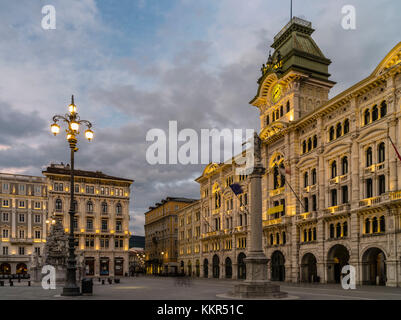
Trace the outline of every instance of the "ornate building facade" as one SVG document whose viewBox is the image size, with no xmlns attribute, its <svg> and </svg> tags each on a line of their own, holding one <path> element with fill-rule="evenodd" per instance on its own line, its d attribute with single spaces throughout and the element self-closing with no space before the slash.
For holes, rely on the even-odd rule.
<svg viewBox="0 0 401 320">
<path fill-rule="evenodd" d="M 30 254 L 35 253 L 42 254 L 48 228 L 46 223 L 47 215 L 47 204 L 48 204 L 46 179 L 42 177 L 38 177 L 1 173 L 0 180 L 0 273 L 22 274 L 28 271 L 30 259 Z"/>
<path fill-rule="evenodd" d="M 5 174 L 0 174 L 0 196 L 1 200 L 0 209 L 0 274 L 8 274 L 29 273 L 31 254 L 43 255 L 47 236 L 53 219 L 60 219 L 67 233 L 69 230 L 70 170 L 69 166 L 53 164 L 43 172 L 44 177 L 40 177 Z M 82 257 L 85 264 L 87 276 L 121 276 L 129 272 L 129 208 L 131 180 L 109 176 L 99 172 L 75 170 L 75 183 L 76 217 L 75 221 L 76 253 L 78 257 Z"/>
<path fill-rule="evenodd" d="M 263 163 L 267 170 L 262 182 L 264 250 L 270 260 L 268 278 L 274 281 L 340 283 L 342 267 L 349 264 L 355 267 L 357 284 L 401 285 L 401 163 L 392 144 L 401 151 L 400 121 L 401 111 L 401 42 L 380 63 L 370 76 L 329 100 L 329 91 L 336 84 L 329 79 L 328 67 L 331 62 L 323 54 L 311 36 L 314 31 L 310 22 L 295 17 L 277 35 L 272 46 L 274 52 L 263 67 L 256 96 L 250 103 L 260 110 L 260 115 Z M 197 237 L 187 237 L 179 241 L 180 253 L 178 260 L 184 271 L 199 264 L 199 275 L 204 277 L 227 278 L 245 278 L 246 270 L 243 260 L 247 255 L 246 241 L 249 235 L 247 204 L 250 198 L 246 176 L 235 176 L 234 165 L 220 164 L 209 164 L 197 181 L 200 185 L 201 199 L 193 210 L 180 210 L 179 219 L 200 212 L 201 234 Z M 234 182 L 240 183 L 244 191 L 240 199 L 234 195 L 229 186 Z M 196 226 L 186 224 L 177 231 L 185 233 Z M 193 253 L 197 245 L 200 252 Z"/>
<path fill-rule="evenodd" d="M 195 199 L 168 197 L 155 205 L 156 206 L 149 207 L 149 211 L 145 212 L 145 252 L 146 274 L 167 274 L 175 273 L 178 271 L 177 260 L 177 228 L 178 224 L 177 211 L 195 201 Z"/>
<path fill-rule="evenodd" d="M 87 276 L 122 276 L 129 272 L 129 217 L 130 187 L 134 180 L 109 176 L 99 171 L 94 172 L 79 170 L 74 170 L 74 187 L 75 209 L 74 232 L 76 244 L 76 255 L 83 255 Z M 54 219 L 60 219 L 65 227 L 65 233 L 69 232 L 70 223 L 69 219 L 70 197 L 70 170 L 69 165 L 52 165 L 42 172 L 46 177 L 48 193 L 48 213 Z"/>
</svg>

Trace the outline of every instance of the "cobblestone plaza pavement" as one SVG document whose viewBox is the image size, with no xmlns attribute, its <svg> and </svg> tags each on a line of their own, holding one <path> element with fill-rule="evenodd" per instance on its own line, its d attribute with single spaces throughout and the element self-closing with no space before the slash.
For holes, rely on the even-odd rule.
<svg viewBox="0 0 401 320">
<path fill-rule="evenodd" d="M 116 300 L 223 300 L 216 295 L 224 294 L 232 289 L 236 281 L 219 280 L 209 279 L 196 279 L 192 280 L 188 283 L 182 283 L 173 278 L 149 277 L 138 277 L 134 278 L 122 278 L 120 284 L 109 284 L 101 285 L 98 281 L 94 281 L 93 296 L 63 297 L 60 295 L 62 288 L 60 287 L 55 290 L 44 290 L 41 286 L 36 284 L 28 287 L 26 282 L 19 283 L 15 282 L 13 288 L 6 283 L 5 287 L 0 287 L 0 300 L 28 300 L 32 299 L 47 300 L 105 300 L 105 299 Z M 282 291 L 288 292 L 290 299 L 303 300 L 401 300 L 401 288 L 380 287 L 372 286 L 363 286 L 359 287 L 355 290 L 344 290 L 338 285 L 327 285 L 319 284 L 315 285 L 299 284 L 281 283 L 281 287 Z"/>
</svg>

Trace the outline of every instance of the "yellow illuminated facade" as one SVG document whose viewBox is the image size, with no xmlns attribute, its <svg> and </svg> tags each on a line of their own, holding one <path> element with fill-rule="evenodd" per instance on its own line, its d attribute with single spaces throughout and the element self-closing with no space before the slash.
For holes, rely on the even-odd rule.
<svg viewBox="0 0 401 320">
<path fill-rule="evenodd" d="M 261 136 L 263 143 L 262 158 L 266 173 L 262 179 L 263 219 L 263 241 L 265 253 L 269 260 L 269 280 L 333 283 L 340 281 L 342 266 L 349 264 L 356 268 L 357 284 L 401 285 L 400 239 L 401 231 L 401 166 L 390 140 L 401 150 L 400 118 L 401 112 L 401 43 L 394 48 L 368 77 L 329 100 L 329 91 L 336 84 L 329 79 L 328 67 L 331 61 L 325 57 L 310 35 L 314 32 L 310 22 L 294 17 L 273 40 L 274 53 L 263 67 L 256 96 L 249 102 L 260 110 Z M 244 258 L 247 254 L 246 240 L 250 234 L 248 212 L 240 206 L 240 200 L 235 197 L 225 182 L 230 180 L 241 184 L 249 206 L 250 199 L 248 187 L 249 177 L 236 176 L 233 164 L 210 164 L 196 181 L 200 184 L 201 201 L 179 212 L 178 219 L 192 215 L 192 224 L 179 225 L 179 263 L 186 274 L 189 270 L 202 277 L 229 278 L 244 278 Z M 200 225 L 200 234 L 188 236 L 188 230 L 193 230 Z M 202 215 L 196 225 L 193 218 L 198 212 Z"/>
<path fill-rule="evenodd" d="M 97 172 L 74 170 L 75 174 L 74 183 L 74 198 L 76 202 L 76 211 L 74 223 L 74 231 L 77 255 L 83 255 L 87 276 L 122 276 L 129 272 L 129 255 L 128 251 L 129 241 L 129 223 L 130 187 L 133 180 L 109 176 L 97 171 Z M 61 221 L 65 228 L 65 233 L 69 232 L 70 220 L 69 222 L 70 194 L 68 190 L 70 183 L 70 171 L 69 166 L 55 164 L 48 167 L 43 173 L 46 177 L 47 185 L 49 189 L 48 200 L 48 211 L 50 216 Z"/>
</svg>

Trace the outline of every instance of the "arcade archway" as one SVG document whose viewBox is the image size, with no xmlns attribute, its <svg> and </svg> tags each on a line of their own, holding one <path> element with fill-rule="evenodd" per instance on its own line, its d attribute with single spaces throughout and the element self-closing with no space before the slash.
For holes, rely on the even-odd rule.
<svg viewBox="0 0 401 320">
<path fill-rule="evenodd" d="M 219 267 L 220 261 L 218 255 L 214 255 L 213 258 L 213 278 L 219 278 L 220 274 L 220 265 Z"/>
<path fill-rule="evenodd" d="M 301 281 L 310 283 L 319 281 L 318 280 L 317 273 L 317 261 L 315 256 L 311 253 L 308 253 L 303 256 L 301 263 L 301 272 L 302 276 Z"/>
<path fill-rule="evenodd" d="M 241 252 L 238 256 L 237 260 L 238 270 L 238 279 L 242 279 L 245 280 L 246 278 L 246 267 L 245 260 L 246 256 L 245 254 Z"/>
<path fill-rule="evenodd" d="M 343 245 L 337 244 L 332 247 L 328 252 L 327 265 L 327 283 L 340 283 L 341 279 L 341 271 L 344 266 L 349 264 L 349 260 L 350 256 L 348 249 Z"/>
<path fill-rule="evenodd" d="M 384 253 L 381 249 L 375 247 L 369 249 L 363 254 L 362 261 L 362 272 L 363 284 L 368 285 L 380 285 L 385 286 L 387 281 L 386 272 L 386 257 Z"/>
<path fill-rule="evenodd" d="M 225 276 L 226 278 L 231 279 L 232 277 L 232 262 L 230 258 L 228 256 L 225 260 Z"/>
<path fill-rule="evenodd" d="M 272 255 L 271 260 L 271 281 L 285 281 L 285 259 L 283 254 L 279 251 L 275 251 Z"/>
</svg>

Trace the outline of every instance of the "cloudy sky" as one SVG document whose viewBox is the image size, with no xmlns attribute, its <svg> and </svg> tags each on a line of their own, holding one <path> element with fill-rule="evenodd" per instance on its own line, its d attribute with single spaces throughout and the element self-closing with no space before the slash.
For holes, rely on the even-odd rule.
<svg viewBox="0 0 401 320">
<path fill-rule="evenodd" d="M 117 1 L 105 0 L 1 0 L 0 17 L 0 172 L 40 175 L 43 168 L 51 162 L 68 162 L 67 144 L 63 138 L 50 136 L 49 127 L 53 114 L 66 112 L 71 94 L 75 95 L 80 117 L 93 121 L 96 138 L 90 144 L 82 139 L 76 161 L 79 169 L 100 170 L 108 174 L 134 179 L 131 209 L 131 229 L 136 234 L 143 235 L 144 213 L 149 206 L 167 196 L 199 197 L 199 188 L 194 179 L 201 174 L 202 165 L 148 165 L 145 155 L 149 143 L 145 141 L 146 133 L 153 128 L 167 129 L 169 120 L 177 120 L 179 129 L 259 128 L 258 111 L 247 103 L 255 96 L 261 66 L 266 60 L 268 50 L 274 36 L 289 21 L 289 1 L 253 0 L 121 0 Z M 333 62 L 330 68 L 331 79 L 338 83 L 332 92 L 333 96 L 370 74 L 385 55 L 400 41 L 401 20 L 399 16 L 401 2 L 397 0 L 335 0 L 329 1 L 307 0 L 294 0 L 294 15 L 308 19 L 316 30 L 313 37 L 324 53 Z M 341 27 L 342 7 L 348 3 L 356 7 L 356 30 L 345 30 Z M 44 30 L 41 26 L 44 5 L 53 5 L 56 10 L 56 30 Z"/>
</svg>

